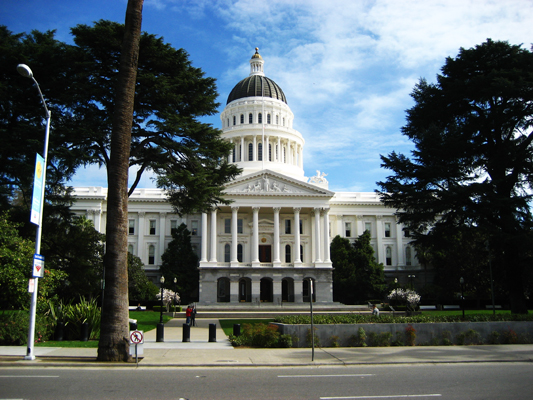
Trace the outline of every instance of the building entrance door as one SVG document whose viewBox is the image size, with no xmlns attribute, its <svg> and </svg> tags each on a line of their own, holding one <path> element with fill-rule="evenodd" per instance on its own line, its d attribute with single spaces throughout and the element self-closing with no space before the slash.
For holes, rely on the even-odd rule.
<svg viewBox="0 0 533 400">
<path fill-rule="evenodd" d="M 272 246 L 270 245 L 259 245 L 259 261 L 261 262 L 268 263 L 272 262 L 272 254 L 271 256 Z"/>
</svg>

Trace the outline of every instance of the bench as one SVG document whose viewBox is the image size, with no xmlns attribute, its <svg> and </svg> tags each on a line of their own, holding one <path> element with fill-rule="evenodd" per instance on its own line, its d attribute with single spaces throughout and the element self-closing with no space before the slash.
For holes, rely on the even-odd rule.
<svg viewBox="0 0 533 400">
<path fill-rule="evenodd" d="M 460 306 L 458 305 L 443 305 L 443 310 L 459 310 L 460 308 Z"/>
<path fill-rule="evenodd" d="M 138 311 L 138 308 L 140 308 L 140 311 L 146 311 L 146 306 L 129 306 L 129 311 Z"/>
<path fill-rule="evenodd" d="M 420 305 L 419 308 L 421 311 L 426 310 L 436 310 L 436 306 L 434 305 Z"/>
<path fill-rule="evenodd" d="M 494 305 L 495 310 L 496 309 L 502 309 L 502 306 L 500 305 Z M 493 307 L 492 305 L 486 305 L 486 309 L 492 309 Z"/>
</svg>

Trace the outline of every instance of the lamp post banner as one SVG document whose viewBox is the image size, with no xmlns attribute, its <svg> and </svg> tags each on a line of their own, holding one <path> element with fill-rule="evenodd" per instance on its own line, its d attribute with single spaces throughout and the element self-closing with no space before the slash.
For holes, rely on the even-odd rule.
<svg viewBox="0 0 533 400">
<path fill-rule="evenodd" d="M 34 254 L 33 263 L 33 272 L 32 276 L 35 278 L 43 278 L 44 274 L 44 256 L 38 254 Z"/>
<path fill-rule="evenodd" d="M 32 200 L 31 213 L 30 221 L 34 224 L 39 226 L 41 221 L 40 217 L 42 208 L 42 192 L 44 189 L 44 158 L 37 154 L 36 155 L 36 159 L 34 181 Z"/>
</svg>

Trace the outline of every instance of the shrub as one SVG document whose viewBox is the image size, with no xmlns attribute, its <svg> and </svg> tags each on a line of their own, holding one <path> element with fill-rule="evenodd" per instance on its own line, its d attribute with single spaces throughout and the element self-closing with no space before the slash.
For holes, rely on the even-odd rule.
<svg viewBox="0 0 533 400">
<path fill-rule="evenodd" d="M 410 346 L 414 346 L 415 345 L 416 337 L 416 330 L 411 324 L 407 324 L 409 325 L 405 328 L 405 332 L 406 344 Z"/>
<path fill-rule="evenodd" d="M 311 335 L 311 330 L 310 327 L 307 331 L 306 338 L 307 347 L 312 347 L 313 342 L 313 338 Z M 316 333 L 317 329 L 318 328 L 314 327 L 314 347 L 321 347 L 320 342 L 320 340 L 317 334 Z"/>
<path fill-rule="evenodd" d="M 500 342 L 500 338 L 499 340 L 500 334 L 496 331 L 492 331 L 487 340 L 487 343 L 490 344 L 499 344 Z"/>
<path fill-rule="evenodd" d="M 260 324 L 243 324 L 243 330 L 240 336 L 229 335 L 229 338 L 233 346 L 248 346 L 264 348 L 268 348 L 280 346 L 282 343 L 284 348 L 289 342 L 287 336 L 291 339 L 290 344 L 292 347 L 292 338 L 288 335 L 283 335 L 283 340 L 280 344 L 280 335 L 278 331 L 278 326 L 275 325 L 259 323 Z"/>
<path fill-rule="evenodd" d="M 448 346 L 453 345 L 453 341 L 451 339 L 451 332 L 449 331 L 446 331 L 442 332 L 442 343 L 444 346 Z"/>
<path fill-rule="evenodd" d="M 27 340 L 29 325 L 29 313 L 25 311 L 19 311 L 21 312 L 4 313 L 0 314 L 0 345 L 16 346 L 25 345 L 27 344 Z M 47 316 L 37 314 L 35 324 L 35 342 L 42 342 L 50 340 L 53 336 L 54 328 L 54 322 Z"/>
<path fill-rule="evenodd" d="M 388 347 L 390 346 L 390 342 L 392 335 L 392 333 L 388 332 L 377 333 L 373 332 L 368 335 L 370 344 L 370 346 L 377 347 Z"/>
<path fill-rule="evenodd" d="M 396 339 L 392 342 L 392 346 L 404 346 L 405 344 L 403 340 L 402 341 L 402 336 L 400 332 L 396 332 Z"/>
<path fill-rule="evenodd" d="M 502 335 L 502 343 L 505 344 L 514 344 L 518 343 L 518 336 L 515 331 L 510 328 L 508 330 L 503 332 Z"/>
<path fill-rule="evenodd" d="M 339 340 L 339 336 L 334 335 L 330 337 L 330 347 L 340 347 Z"/>
<path fill-rule="evenodd" d="M 292 336 L 287 334 L 284 334 L 280 336 L 278 344 L 279 344 L 279 347 L 284 348 L 291 348 L 293 345 L 293 340 Z"/>
</svg>

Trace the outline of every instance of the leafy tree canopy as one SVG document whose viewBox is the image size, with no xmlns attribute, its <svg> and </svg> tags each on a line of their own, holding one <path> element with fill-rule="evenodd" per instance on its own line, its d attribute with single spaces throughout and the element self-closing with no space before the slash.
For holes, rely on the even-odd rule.
<svg viewBox="0 0 533 400">
<path fill-rule="evenodd" d="M 155 284 L 148 279 L 144 271 L 144 265 L 141 259 L 138 257 L 128 253 L 128 294 L 130 302 L 139 302 L 155 300 L 159 289 Z"/>
<path fill-rule="evenodd" d="M 3 137 L 11 138 L 0 150 L 0 206 L 6 209 L 19 190 L 27 205 L 30 201 L 35 153 L 42 153 L 44 133 L 44 112 L 36 89 L 31 81 L 15 72 L 17 64 L 24 63 L 31 67 L 39 83 L 52 115 L 47 185 L 67 183 L 79 166 L 93 164 L 108 167 L 121 42 L 124 35 L 124 24 L 101 20 L 92 26 L 79 25 L 71 29 L 75 45 L 68 45 L 54 39 L 54 30 L 43 33 L 34 30 L 29 34 L 14 34 L 0 25 L 0 131 Z M 214 203 L 225 203 L 221 196 L 221 185 L 236 176 L 240 170 L 226 160 L 232 145 L 220 139 L 220 130 L 199 121 L 201 117 L 216 114 L 218 105 L 215 80 L 206 76 L 202 70 L 193 66 L 185 49 L 177 50 L 154 35 L 145 32 L 141 35 L 133 120 L 132 139 L 129 164 L 137 169 L 136 181 L 128 190 L 133 191 L 145 170 L 155 172 L 159 186 L 167 190 L 177 212 L 184 213 L 194 210 L 208 210 Z"/>
<path fill-rule="evenodd" d="M 374 257 L 374 251 L 370 243 L 371 237 L 369 232 L 365 231 L 352 245 L 348 239 L 337 236 L 333 239 L 331 246 L 331 258 L 334 270 L 333 276 L 334 292 L 334 296 L 336 300 L 346 304 L 354 304 L 368 300 L 381 298 L 386 288 L 383 268 L 382 264 L 377 263 Z"/>
<path fill-rule="evenodd" d="M 194 252 L 191 243 L 190 233 L 185 224 L 181 224 L 177 229 L 173 230 L 172 235 L 173 239 L 169 244 L 167 249 L 162 256 L 162 263 L 160 270 L 165 278 L 165 282 L 164 286 L 178 292 L 181 298 L 182 303 L 186 303 L 194 301 L 198 301 L 199 291 L 198 255 Z M 176 284 L 174 285 L 174 278 L 176 278 Z"/>
<path fill-rule="evenodd" d="M 386 205 L 400 210 L 397 214 L 419 242 L 431 230 L 471 227 L 481 230 L 489 239 L 495 264 L 504 271 L 504 282 L 509 293 L 513 312 L 527 312 L 524 299 L 529 290 L 532 240 L 531 198 L 533 179 L 533 131 L 533 54 L 520 46 L 490 39 L 471 49 L 461 48 L 457 57 L 447 59 L 434 85 L 421 78 L 412 94 L 416 104 L 407 111 L 407 123 L 401 130 L 416 145 L 411 158 L 395 152 L 382 157 L 382 166 L 394 172 L 383 182 L 379 182 L 381 199 Z"/>
</svg>

